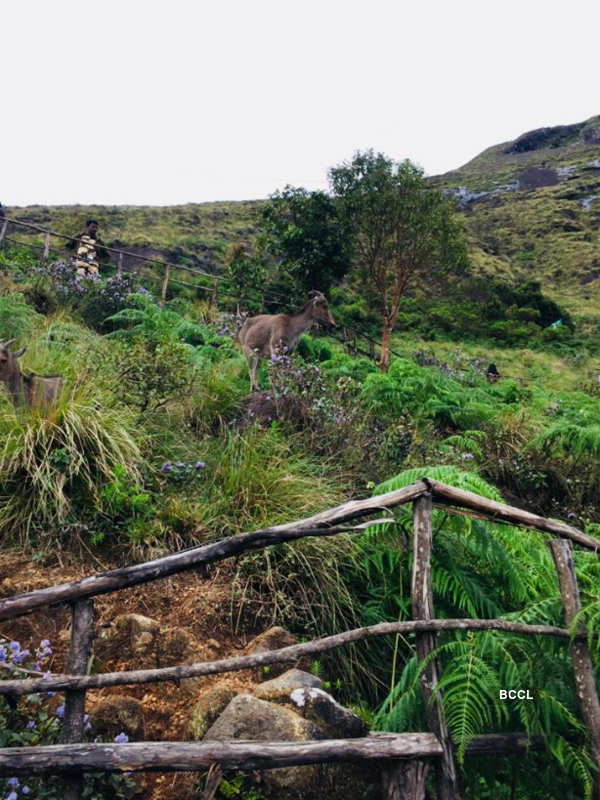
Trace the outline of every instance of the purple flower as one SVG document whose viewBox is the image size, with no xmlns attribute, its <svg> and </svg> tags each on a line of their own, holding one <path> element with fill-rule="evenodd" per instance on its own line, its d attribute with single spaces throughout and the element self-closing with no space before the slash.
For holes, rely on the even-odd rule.
<svg viewBox="0 0 600 800">
<path fill-rule="evenodd" d="M 174 466 L 170 463 L 172 462 L 165 462 L 160 469 L 161 472 L 168 472 L 172 471 L 173 467 Z"/>
<path fill-rule="evenodd" d="M 183 468 L 185 465 L 182 461 L 178 461 L 175 466 L 179 468 Z"/>
<path fill-rule="evenodd" d="M 274 363 L 278 363 L 281 359 L 275 354 L 271 354 L 271 361 Z"/>
<path fill-rule="evenodd" d="M 198 460 L 195 464 L 195 469 L 197 469 L 197 470 L 205 468 L 206 465 L 205 462 Z"/>
<path fill-rule="evenodd" d="M 463 453 L 460 457 L 464 460 L 470 460 L 474 458 L 474 454 L 470 453 Z"/>
<path fill-rule="evenodd" d="M 18 797 L 16 792 L 14 791 L 12 791 L 7 795 L 6 800 L 18 800 Z"/>
<path fill-rule="evenodd" d="M 62 704 L 56 708 L 56 713 L 57 717 L 62 718 L 63 718 L 65 710 L 65 706 L 66 705 Z"/>
<path fill-rule="evenodd" d="M 2 646 L 0 646 L 0 662 L 2 662 L 6 661 L 7 653 L 6 648 Z"/>
<path fill-rule="evenodd" d="M 47 639 L 43 639 L 40 643 L 40 647 L 42 648 L 46 648 L 50 646 L 50 641 Z"/>
<path fill-rule="evenodd" d="M 36 724 L 34 720 L 29 720 L 26 725 L 27 729 L 32 730 L 36 727 Z"/>
<path fill-rule="evenodd" d="M 56 692 L 52 691 L 49 691 L 45 694 L 47 694 L 47 696 L 51 698 L 55 696 Z"/>
<path fill-rule="evenodd" d="M 20 645 L 19 643 L 15 641 L 11 641 L 9 645 L 9 648 L 14 652 L 18 652 L 20 649 Z"/>
<path fill-rule="evenodd" d="M 17 777 L 9 777 L 6 782 L 8 787 L 13 788 L 18 788 L 20 784 L 20 782 Z"/>
<path fill-rule="evenodd" d="M 126 743 L 130 740 L 127 734 L 123 732 L 122 732 L 116 736 L 114 740 L 115 742 L 121 744 Z"/>
<path fill-rule="evenodd" d="M 21 792 L 26 795 L 30 793 L 31 791 L 30 787 L 29 787 L 26 785 L 25 785 L 21 787 Z"/>
</svg>

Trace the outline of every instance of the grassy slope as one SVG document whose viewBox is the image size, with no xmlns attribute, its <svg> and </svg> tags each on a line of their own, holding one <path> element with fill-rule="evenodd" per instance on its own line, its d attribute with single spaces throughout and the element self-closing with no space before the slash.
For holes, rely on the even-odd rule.
<svg viewBox="0 0 600 800">
<path fill-rule="evenodd" d="M 580 321 L 595 319 L 600 290 L 600 278 L 581 284 L 600 268 L 600 238 L 597 231 L 600 218 L 600 169 L 589 167 L 590 162 L 600 159 L 600 144 L 583 141 L 585 134 L 594 128 L 600 136 L 600 117 L 594 117 L 566 138 L 554 137 L 553 145 L 517 153 L 506 153 L 511 142 L 494 145 L 460 168 L 431 180 L 442 189 L 463 186 L 472 192 L 489 191 L 515 181 L 525 168 L 577 167 L 571 174 L 561 176 L 558 184 L 537 189 L 501 192 L 471 203 L 463 214 L 473 262 L 477 270 L 509 279 L 537 278 L 541 280 L 545 291 L 559 301 Z M 261 202 L 257 201 L 208 203 L 166 207 L 122 206 L 32 206 L 9 210 L 9 215 L 70 234 L 80 231 L 86 218 L 92 216 L 99 219 L 105 242 L 151 252 L 206 268 L 219 265 L 228 242 L 249 240 L 255 229 L 256 214 Z M 595 194 L 599 196 L 586 211 L 580 201 Z"/>
<path fill-rule="evenodd" d="M 557 146 L 545 146 L 523 152 L 506 152 L 512 143 L 506 142 L 489 148 L 461 168 L 432 179 L 439 188 L 465 187 L 474 192 L 491 191 L 514 181 L 529 167 L 551 169 L 575 167 L 569 174 L 559 176 L 559 184 L 535 189 L 499 192 L 469 204 L 464 216 L 473 262 L 478 270 L 511 279 L 537 278 L 542 281 L 545 291 L 566 305 L 576 316 L 596 313 L 597 300 L 600 295 L 600 281 L 596 279 L 584 284 L 581 280 L 592 277 L 589 273 L 600 268 L 600 238 L 598 234 L 598 223 L 600 219 L 600 169 L 589 165 L 600 158 L 600 143 L 584 142 L 584 133 L 593 129 L 600 135 L 600 117 L 593 117 L 582 128 Z M 587 211 L 582 205 L 582 199 L 598 195 Z"/>
</svg>

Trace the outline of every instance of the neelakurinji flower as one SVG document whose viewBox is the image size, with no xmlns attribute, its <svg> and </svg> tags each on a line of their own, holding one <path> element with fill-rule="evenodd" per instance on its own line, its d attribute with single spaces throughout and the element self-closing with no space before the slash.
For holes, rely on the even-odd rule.
<svg viewBox="0 0 600 800">
<path fill-rule="evenodd" d="M 129 742 L 129 738 L 127 734 L 123 732 L 121 732 L 115 737 L 114 741 L 117 743 L 121 744 Z"/>
</svg>

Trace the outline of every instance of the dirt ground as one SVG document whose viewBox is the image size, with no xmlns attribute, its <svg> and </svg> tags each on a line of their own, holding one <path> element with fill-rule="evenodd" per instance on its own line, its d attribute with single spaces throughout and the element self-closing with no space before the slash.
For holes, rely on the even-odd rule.
<svg viewBox="0 0 600 800">
<path fill-rule="evenodd" d="M 98 631 L 108 628 L 117 616 L 125 614 L 140 614 L 154 619 L 163 627 L 180 627 L 193 635 L 200 645 L 207 645 L 212 659 L 238 654 L 257 631 L 245 631 L 245 638 L 233 634 L 231 622 L 231 569 L 221 565 L 206 576 L 194 571 L 119 592 L 94 598 Z M 251 670 L 222 676 L 214 676 L 182 682 L 180 686 L 170 683 L 93 690 L 87 693 L 86 710 L 93 715 L 94 707 L 107 695 L 123 694 L 141 701 L 144 713 L 146 740 L 189 740 L 188 725 L 189 711 L 196 698 L 216 681 L 237 691 L 246 691 L 257 680 Z M 0 598 L 78 579 L 99 570 L 98 565 L 65 565 L 41 566 L 18 554 L 0 554 Z M 37 646 L 42 638 L 49 639 L 55 652 L 49 670 L 61 673 L 69 644 L 70 612 L 60 606 L 0 624 L 0 636 L 18 640 L 23 647 Z M 198 797 L 194 790 L 199 775 L 172 774 L 146 776 L 139 779 L 140 789 L 139 797 L 145 800 L 190 800 Z M 96 665 L 94 671 L 111 671 L 140 668 L 131 654 L 121 653 L 122 657 L 109 658 Z M 63 702 L 59 693 L 55 703 Z"/>
</svg>

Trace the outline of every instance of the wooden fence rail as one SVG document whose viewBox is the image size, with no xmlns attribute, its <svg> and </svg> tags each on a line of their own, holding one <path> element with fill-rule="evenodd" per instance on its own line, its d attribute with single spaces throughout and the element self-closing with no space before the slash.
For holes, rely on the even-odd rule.
<svg viewBox="0 0 600 800">
<path fill-rule="evenodd" d="M 530 625 L 503 619 L 435 619 L 430 570 L 433 543 L 432 508 L 436 506 L 543 531 L 559 538 L 551 543 L 567 625 L 579 609 L 579 592 L 570 554 L 573 544 L 599 553 L 600 542 L 573 527 L 424 478 L 409 486 L 378 496 L 342 504 L 302 520 L 228 538 L 141 564 L 90 576 L 79 581 L 39 590 L 0 601 L 0 620 L 6 620 L 62 603 L 73 604 L 73 623 L 67 675 L 0 681 L 0 694 L 12 695 L 53 690 L 67 692 L 63 746 L 0 749 L 0 775 L 60 773 L 65 775 L 65 799 L 80 800 L 85 770 L 175 770 L 202 769 L 216 763 L 241 769 L 253 769 L 357 759 L 385 759 L 387 765 L 383 771 L 383 784 L 387 799 L 423 797 L 427 766 L 423 759 L 434 759 L 439 800 L 459 800 L 459 789 L 454 746 L 445 721 L 439 681 L 440 667 L 433 657 L 436 632 L 456 630 L 501 630 L 523 635 L 551 635 L 570 640 L 577 692 L 591 744 L 591 755 L 600 772 L 600 710 L 585 630 L 581 627 L 573 634 L 556 626 Z M 151 581 L 249 551 L 312 536 L 329 536 L 394 521 L 391 516 L 347 526 L 350 521 L 385 512 L 405 503 L 413 503 L 413 571 L 411 589 L 413 620 L 375 625 L 272 651 L 196 664 L 85 676 L 93 630 L 93 597 Z M 374 636 L 415 632 L 417 657 L 428 662 L 420 677 L 430 734 L 373 735 L 359 739 L 299 743 L 269 742 L 140 743 L 120 745 L 87 745 L 75 743 L 82 738 L 85 691 L 102 687 L 183 679 L 295 660 Z M 476 739 L 467 750 L 467 754 L 519 752 L 526 746 L 523 734 L 499 734 Z M 600 778 L 596 777 L 595 797 L 600 797 Z"/>
</svg>

